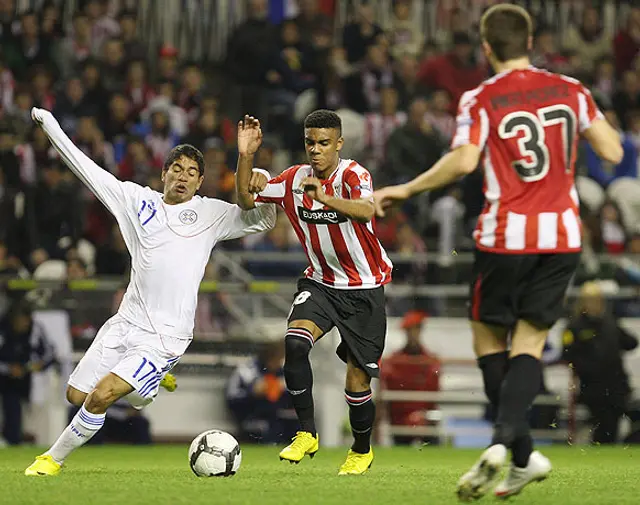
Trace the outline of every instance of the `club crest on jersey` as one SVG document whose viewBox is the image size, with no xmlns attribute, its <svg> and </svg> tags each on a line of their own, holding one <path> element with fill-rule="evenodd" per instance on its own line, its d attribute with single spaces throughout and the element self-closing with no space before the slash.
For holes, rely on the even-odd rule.
<svg viewBox="0 0 640 505">
<path fill-rule="evenodd" d="M 347 218 L 340 213 L 333 210 L 317 209 L 315 210 L 307 209 L 303 207 L 298 207 L 298 216 L 303 221 L 310 224 L 319 224 L 323 225 L 338 224 L 346 222 Z"/>
<path fill-rule="evenodd" d="M 198 218 L 197 214 L 194 210 L 190 209 L 185 209 L 178 215 L 180 222 L 186 225 L 194 224 L 197 220 Z"/>
</svg>

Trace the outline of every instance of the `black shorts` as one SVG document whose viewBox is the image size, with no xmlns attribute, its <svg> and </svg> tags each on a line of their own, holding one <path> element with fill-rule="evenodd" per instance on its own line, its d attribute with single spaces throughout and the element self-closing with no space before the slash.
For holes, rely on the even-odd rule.
<svg viewBox="0 0 640 505">
<path fill-rule="evenodd" d="M 565 293 L 581 258 L 579 253 L 532 254 L 505 254 L 493 253 L 476 250 L 470 289 L 470 297 L 469 316 L 471 320 L 504 327 L 513 327 L 518 320 L 525 320 L 537 326 L 550 328 L 563 315 Z"/>
<path fill-rule="evenodd" d="M 340 334 L 342 340 L 336 350 L 337 355 L 346 363 L 348 354 L 351 354 L 357 364 L 371 377 L 379 377 L 379 362 L 384 349 L 386 334 L 386 317 L 384 288 L 341 290 L 328 287 L 308 279 L 300 279 L 288 321 L 307 320 L 314 322 L 325 334 L 336 326 Z"/>
</svg>

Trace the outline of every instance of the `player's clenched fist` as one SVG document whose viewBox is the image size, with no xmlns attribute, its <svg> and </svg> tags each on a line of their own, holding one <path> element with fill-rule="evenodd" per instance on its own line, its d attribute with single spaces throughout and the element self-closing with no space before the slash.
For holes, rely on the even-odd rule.
<svg viewBox="0 0 640 505">
<path fill-rule="evenodd" d="M 248 191 L 253 194 L 258 194 L 262 192 L 266 187 L 268 183 L 268 178 L 262 173 L 254 171 L 251 175 L 248 188 Z"/>
<path fill-rule="evenodd" d="M 237 137 L 239 154 L 242 156 L 250 155 L 254 155 L 260 146 L 262 141 L 262 132 L 259 120 L 253 117 L 254 116 L 245 115 L 244 120 L 238 122 L 238 133 Z"/>
<path fill-rule="evenodd" d="M 31 110 L 31 117 L 33 121 L 41 125 L 47 115 L 51 116 L 50 112 L 44 109 L 33 107 Z"/>
<path fill-rule="evenodd" d="M 309 197 L 321 203 L 324 203 L 326 196 L 321 182 L 318 178 L 314 177 L 305 177 L 301 183 L 301 187 Z"/>
</svg>

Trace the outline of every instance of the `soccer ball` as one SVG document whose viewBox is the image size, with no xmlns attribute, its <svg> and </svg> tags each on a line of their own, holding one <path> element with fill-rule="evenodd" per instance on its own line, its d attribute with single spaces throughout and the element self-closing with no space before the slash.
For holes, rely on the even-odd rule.
<svg viewBox="0 0 640 505">
<path fill-rule="evenodd" d="M 234 475 L 240 467 L 242 457 L 240 448 L 236 439 L 228 433 L 218 430 L 208 430 L 195 437 L 190 446 L 189 451 L 189 463 L 192 470 L 198 477 L 225 477 Z"/>
</svg>

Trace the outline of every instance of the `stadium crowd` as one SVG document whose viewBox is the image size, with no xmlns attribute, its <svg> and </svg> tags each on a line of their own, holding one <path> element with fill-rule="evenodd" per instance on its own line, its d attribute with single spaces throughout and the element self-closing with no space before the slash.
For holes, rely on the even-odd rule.
<svg viewBox="0 0 640 505">
<path fill-rule="evenodd" d="M 330 1 L 300 0 L 298 17 L 273 23 L 267 0 L 248 0 L 247 18 L 231 32 L 222 64 L 204 67 L 168 44 L 150 50 L 137 34 L 138 20 L 135 10 L 113 9 L 121 3 L 98 0 L 81 0 L 68 26 L 63 24 L 59 3 L 46 1 L 39 10 L 16 12 L 14 0 L 0 1 L 0 270 L 6 274 L 31 275 L 51 259 L 65 261 L 68 278 L 127 274 L 128 255 L 112 219 L 98 201 L 61 165 L 40 129 L 34 129 L 28 113 L 33 105 L 50 109 L 77 144 L 103 167 L 119 177 L 161 189 L 160 168 L 166 153 L 179 142 L 191 143 L 204 152 L 207 168 L 202 194 L 229 200 L 234 199 L 235 120 L 244 111 L 262 118 L 268 136 L 256 162 L 276 175 L 290 163 L 302 160 L 301 120 L 309 109 L 322 107 L 338 110 L 345 125 L 345 156 L 356 158 L 371 170 L 377 187 L 409 179 L 430 166 L 447 149 L 455 128 L 455 108 L 460 95 L 490 75 L 479 46 L 477 26 L 467 10 L 453 9 L 437 33 L 423 34 L 417 27 L 410 0 L 394 0 L 392 16 L 382 26 L 376 22 L 372 6 L 364 2 L 345 27 L 334 27 Z M 577 166 L 587 252 L 640 252 L 638 154 L 640 147 L 640 7 L 631 8 L 627 21 L 616 34 L 603 27 L 598 9 L 586 6 L 579 21 L 557 34 L 551 26 L 537 23 L 533 61 L 540 67 L 574 76 L 588 85 L 624 139 L 625 157 L 617 167 L 604 165 L 586 145 L 581 149 Z M 377 225 L 384 248 L 407 258 L 433 248 L 444 265 L 451 261 L 451 251 L 471 248 L 469 236 L 482 205 L 481 169 L 455 185 L 398 210 Z M 233 244 L 229 247 L 271 252 L 297 250 L 298 244 L 286 226 L 279 226 L 265 237 Z M 256 276 L 292 276 L 291 268 L 254 261 L 247 265 Z M 419 279 L 425 265 L 418 263 L 397 270 L 396 280 Z M 597 266 L 592 262 L 587 268 L 592 277 Z"/>
</svg>

